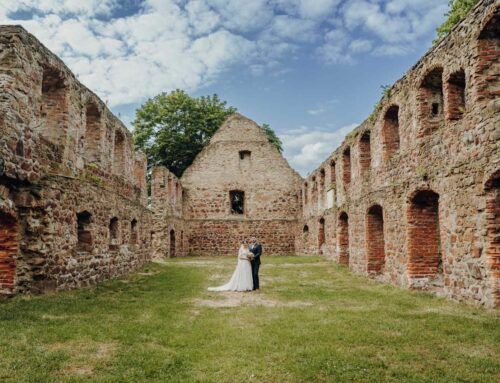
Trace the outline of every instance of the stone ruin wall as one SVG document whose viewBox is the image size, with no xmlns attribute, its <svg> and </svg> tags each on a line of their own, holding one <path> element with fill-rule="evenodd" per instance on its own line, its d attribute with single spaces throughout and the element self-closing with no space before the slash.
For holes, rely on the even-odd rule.
<svg viewBox="0 0 500 383">
<path fill-rule="evenodd" d="M 155 216 L 155 235 L 160 239 L 154 244 L 158 254 L 167 254 L 170 247 L 165 241 L 169 239 L 172 229 L 178 234 L 180 229 L 183 237 L 182 247 L 175 245 L 176 249 L 182 248 L 183 253 L 198 255 L 235 255 L 242 240 L 254 236 L 259 238 L 267 254 L 294 254 L 297 223 L 301 213 L 298 193 L 302 179 L 288 164 L 278 151 L 272 146 L 257 124 L 243 116 L 235 114 L 229 117 L 183 175 L 180 182 L 164 169 L 155 169 L 153 176 L 153 203 Z M 229 193 L 233 190 L 244 191 L 244 214 L 231 214 Z M 164 198 L 170 188 L 165 187 L 167 178 L 172 180 L 172 185 L 179 185 L 181 191 L 175 198 L 182 198 L 180 211 L 171 206 L 172 198 Z M 170 220 L 166 219 L 169 215 L 176 218 Z"/>
<path fill-rule="evenodd" d="M 255 234 L 262 240 L 266 254 L 321 253 L 359 273 L 402 287 L 421 288 L 458 300 L 497 307 L 499 300 L 499 137 L 500 116 L 499 8 L 498 1 L 484 0 L 452 32 L 425 55 L 403 78 L 392 86 L 369 119 L 352 132 L 338 149 L 304 180 L 293 171 L 251 121 L 238 114 L 228 120 L 180 180 L 163 167 L 152 169 L 152 214 L 147 208 L 146 157 L 133 151 L 132 136 L 93 93 L 79 83 L 63 63 L 21 27 L 0 26 L 0 227 L 0 293 L 33 292 L 82 286 L 133 270 L 153 258 L 191 254 L 235 254 L 241 240 Z M 245 214 L 236 217 L 229 211 L 229 190 L 245 190 Z M 251 151 L 250 162 L 237 157 L 240 151 Z"/>
<path fill-rule="evenodd" d="M 188 238 L 186 234 L 186 225 L 184 220 L 182 211 L 183 205 L 183 190 L 182 185 L 179 179 L 165 167 L 154 167 L 152 170 L 151 197 L 153 216 L 153 225 L 154 229 L 153 238 L 153 255 L 155 259 L 160 259 L 168 257 L 184 256 L 188 254 Z"/>
<path fill-rule="evenodd" d="M 347 136 L 342 145 L 305 180 L 302 187 L 303 201 L 302 231 L 297 244 L 300 253 L 321 253 L 338 262 L 347 264 L 352 271 L 403 287 L 422 288 L 453 299 L 497 307 L 500 301 L 500 237 L 499 192 L 500 158 L 499 153 L 500 131 L 500 5 L 498 1 L 482 1 L 451 33 L 434 47 L 402 78 L 389 89 L 372 116 Z"/>
<path fill-rule="evenodd" d="M 34 37 L 18 26 L 0 26 L 0 290 L 0 294 L 12 294 L 18 292 L 40 292 L 50 289 L 71 288 L 91 284 L 135 269 L 151 259 L 151 213 L 147 208 L 146 157 L 134 151 L 131 134 L 96 95 L 80 84 L 66 66 Z"/>
</svg>

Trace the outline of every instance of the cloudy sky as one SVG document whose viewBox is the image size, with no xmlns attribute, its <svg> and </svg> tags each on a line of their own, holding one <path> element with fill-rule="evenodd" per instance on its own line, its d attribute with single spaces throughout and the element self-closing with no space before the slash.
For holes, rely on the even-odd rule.
<svg viewBox="0 0 500 383">
<path fill-rule="evenodd" d="M 444 19 L 448 0 L 18 0 L 0 0 L 0 24 L 21 24 L 64 60 L 82 82 L 97 93 L 130 128 L 136 108 L 147 99 L 161 92 L 181 88 L 196 96 L 215 93 L 258 123 L 269 123 L 283 140 L 286 159 L 305 176 L 339 145 L 346 133 L 367 117 L 380 97 L 382 85 L 391 84 L 405 73 L 431 45 L 437 27 Z"/>
</svg>

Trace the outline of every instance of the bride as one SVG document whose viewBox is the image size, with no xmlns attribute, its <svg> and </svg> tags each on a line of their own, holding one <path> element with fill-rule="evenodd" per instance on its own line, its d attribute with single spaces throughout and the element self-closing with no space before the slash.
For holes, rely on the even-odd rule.
<svg viewBox="0 0 500 383">
<path fill-rule="evenodd" d="M 253 289 L 253 285 L 252 272 L 250 260 L 253 255 L 250 251 L 248 245 L 244 242 L 240 247 L 238 254 L 238 262 L 235 270 L 229 282 L 224 285 L 216 287 L 209 287 L 208 290 L 211 291 L 250 291 Z"/>
</svg>

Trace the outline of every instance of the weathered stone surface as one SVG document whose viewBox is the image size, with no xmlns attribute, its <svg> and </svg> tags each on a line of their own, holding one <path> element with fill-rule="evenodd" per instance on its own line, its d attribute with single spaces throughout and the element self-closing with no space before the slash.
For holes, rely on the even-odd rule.
<svg viewBox="0 0 500 383">
<path fill-rule="evenodd" d="M 306 179 L 303 185 L 303 227 L 308 226 L 298 240 L 298 251 L 306 253 L 322 253 L 335 260 L 348 263 L 353 272 L 373 275 L 377 278 L 404 287 L 425 288 L 451 298 L 496 307 L 500 301 L 500 225 L 498 180 L 500 165 L 499 145 L 500 117 L 497 106 L 500 93 L 500 3 L 486 0 L 480 2 L 454 30 L 427 53 L 406 75 L 392 86 L 371 117 L 346 137 L 345 142 Z M 374 207 L 382 209 L 382 222 L 375 222 L 370 212 Z"/>
<path fill-rule="evenodd" d="M 218 130 L 207 145 L 179 180 L 165 169 L 156 167 L 153 172 L 153 187 L 152 202 L 155 215 L 155 238 L 162 238 L 154 241 L 155 254 L 162 255 L 171 254 L 170 245 L 166 243 L 173 231 L 185 239 L 181 244 L 175 246 L 177 253 L 184 253 L 211 255 L 234 255 L 242 241 L 252 236 L 259 237 L 267 254 L 293 254 L 295 249 L 295 237 L 298 220 L 300 214 L 299 189 L 302 178 L 292 169 L 278 151 L 269 143 L 267 138 L 257 124 L 243 116 L 234 113 Z M 231 211 L 230 191 L 243 192 L 243 214 L 238 214 Z"/>
<path fill-rule="evenodd" d="M 41 292 L 48 289 L 62 289 L 88 285 L 135 269 L 151 259 L 151 213 L 146 207 L 147 193 L 145 176 L 146 160 L 143 154 L 134 153 L 132 136 L 124 126 L 95 95 L 81 84 L 61 61 L 22 28 L 17 26 L 0 26 L 0 174 L 0 294 L 10 294 L 18 292 Z M 113 217 L 118 219 L 117 237 L 110 243 L 110 221 Z"/>
<path fill-rule="evenodd" d="M 79 83 L 65 65 L 20 26 L 0 26 L 0 295 L 84 286 L 134 269 L 153 258 L 191 254 L 235 254 L 240 241 L 253 235 L 260 238 L 266 254 L 321 253 L 338 262 L 348 264 L 351 270 L 401 287 L 426 289 L 449 298 L 492 307 L 500 304 L 500 111 L 500 2 L 481 0 L 471 13 L 386 92 L 373 114 L 347 137 L 343 143 L 305 180 L 295 173 L 254 122 L 236 113 L 225 122 L 180 180 L 164 168 L 152 169 L 152 212 L 146 206 L 146 158 L 134 152 L 131 134 L 93 93 Z"/>
</svg>

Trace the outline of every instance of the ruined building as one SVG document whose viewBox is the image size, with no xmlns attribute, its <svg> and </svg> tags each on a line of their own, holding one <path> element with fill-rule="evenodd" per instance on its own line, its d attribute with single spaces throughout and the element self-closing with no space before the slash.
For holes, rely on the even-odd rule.
<svg viewBox="0 0 500 383">
<path fill-rule="evenodd" d="M 21 27 L 13 26 L 1 26 L 0 32 L 0 294 L 12 294 L 18 292 L 37 292 L 55 288 L 69 288 L 86 285 L 133 270 L 151 259 L 151 231 L 152 213 L 147 209 L 146 160 L 143 155 L 135 153 L 131 134 L 96 95 L 82 85 L 61 61 Z"/>
<path fill-rule="evenodd" d="M 290 166 L 256 123 L 238 114 L 234 114 L 222 125 L 179 180 L 164 168 L 154 168 L 153 173 L 152 203 L 155 214 L 155 251 L 160 255 L 174 255 L 176 251 L 205 255 L 236 254 L 241 241 L 254 235 L 258 237 L 266 249 L 266 254 L 295 254 L 295 235 L 301 213 L 299 196 L 302 179 Z"/>
<path fill-rule="evenodd" d="M 79 83 L 65 65 L 21 27 L 0 26 L 0 293 L 32 292 L 85 285 L 132 270 L 151 259 L 172 256 L 234 254 L 243 238 L 258 235 L 267 254 L 322 254 L 354 271 L 401 287 L 425 289 L 453 299 L 489 306 L 500 305 L 500 152 L 500 2 L 493 0 L 482 0 L 448 36 L 437 43 L 407 74 L 388 89 L 370 117 L 345 138 L 344 143 L 304 180 L 297 175 L 254 122 L 236 113 L 226 121 L 180 179 L 163 167 L 153 168 L 151 206 L 147 207 L 145 157 L 134 152 L 130 134 L 93 93 Z"/>
<path fill-rule="evenodd" d="M 339 148 L 306 178 L 302 186 L 303 204 L 302 232 L 299 251 L 306 253 L 322 253 L 340 263 L 346 264 L 354 272 L 364 274 L 402 287 L 423 288 L 448 297 L 492 306 L 498 305 L 500 298 L 500 204 L 499 180 L 500 174 L 500 3 L 496 1 L 481 1 L 451 33 L 434 47 L 403 77 L 388 90 L 370 117 L 347 137 Z"/>
</svg>

